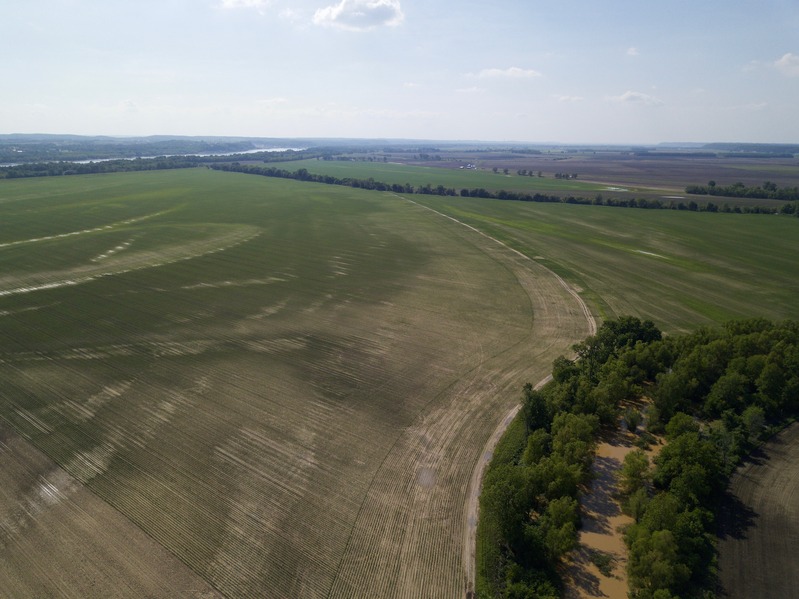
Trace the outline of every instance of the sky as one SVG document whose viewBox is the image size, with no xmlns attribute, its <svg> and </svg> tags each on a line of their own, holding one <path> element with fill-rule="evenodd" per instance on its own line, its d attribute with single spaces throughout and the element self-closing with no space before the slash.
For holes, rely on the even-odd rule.
<svg viewBox="0 0 799 599">
<path fill-rule="evenodd" d="M 547 0 L 81 0 L 3 0 L 0 4 L 0 133 L 63 133 L 93 135 L 209 135 L 273 137 L 325 137 L 629 144 L 669 142 L 754 142 L 799 143 L 799 2 L 795 0 Z"/>
</svg>

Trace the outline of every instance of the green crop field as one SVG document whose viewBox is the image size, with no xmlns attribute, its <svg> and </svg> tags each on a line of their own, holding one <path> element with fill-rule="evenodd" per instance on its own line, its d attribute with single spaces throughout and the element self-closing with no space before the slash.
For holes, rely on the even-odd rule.
<svg viewBox="0 0 799 599">
<path fill-rule="evenodd" d="M 429 167 L 394 163 L 359 161 L 329 161 L 313 159 L 278 163 L 271 163 L 267 165 L 292 171 L 303 168 L 314 174 L 328 175 L 343 178 L 371 179 L 391 184 L 410 184 L 416 187 L 430 184 L 433 188 L 439 185 L 456 190 L 482 188 L 489 190 L 502 190 L 534 193 L 536 192 L 556 194 L 577 194 L 581 192 L 590 197 L 596 193 L 609 189 L 607 185 L 581 181 L 577 179 L 555 179 L 550 172 L 546 177 L 519 176 L 514 172 L 506 175 L 501 172 L 495 173 L 489 170 L 477 170 L 454 168 Z"/>
<path fill-rule="evenodd" d="M 577 289 L 597 316 L 640 315 L 673 332 L 738 316 L 793 317 L 799 277 L 792 251 L 799 241 L 799 218 L 656 211 L 390 194 L 200 169 L 1 181 L 0 186 L 0 484 L 0 586 L 17 596 L 137 596 L 450 597 L 462 594 L 467 580 L 466 512 L 471 476 L 496 425 L 516 403 L 523 383 L 543 379 L 555 358 L 591 331 L 581 306 L 553 272 Z"/>
<path fill-rule="evenodd" d="M 799 219 L 785 216 L 694 213 L 679 211 L 653 211 L 589 206 L 555 205 L 462 198 L 452 199 L 414 195 L 416 200 L 488 233 L 555 271 L 577 288 L 598 316 L 609 318 L 629 314 L 651 319 L 666 332 L 692 331 L 697 325 L 719 323 L 734 318 L 763 317 L 775 319 L 795 318 L 799 293 L 799 265 L 792 254 L 799 243 Z"/>
<path fill-rule="evenodd" d="M 552 359 L 589 331 L 575 299 L 548 271 L 482 236 L 401 198 L 343 188 L 196 169 L 192 170 L 5 181 L 0 186 L 0 377 L 0 413 L 9 454 L 5 488 L 14 490 L 0 499 L 3 563 L 0 585 L 20 596 L 94 592 L 75 580 L 97 580 L 97 597 L 114 588 L 120 596 L 176 596 L 209 585 L 228 597 L 276 596 L 313 597 L 457 595 L 464 587 L 462 552 L 463 508 L 472 471 L 498 415 L 513 406 L 523 380 L 544 376 Z M 127 532 L 108 539 L 109 518 L 120 532 L 132 525 L 158 544 L 161 554 L 126 540 Z M 164 586 L 163 549 L 177 559 L 165 569 L 179 573 L 173 588 Z M 101 499 L 121 516 L 94 517 L 93 496 Z M 74 539 L 70 545 L 46 542 L 54 537 Z M 82 562 L 82 576 L 70 564 Z"/>
</svg>

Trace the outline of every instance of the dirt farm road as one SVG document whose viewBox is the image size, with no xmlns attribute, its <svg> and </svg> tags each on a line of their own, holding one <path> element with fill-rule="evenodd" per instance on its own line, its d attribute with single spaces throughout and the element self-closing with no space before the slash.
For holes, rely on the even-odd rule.
<svg viewBox="0 0 799 599">
<path fill-rule="evenodd" d="M 474 470 L 470 481 L 464 513 L 465 522 L 464 527 L 463 552 L 462 562 L 464 567 L 466 580 L 465 593 L 466 597 L 473 596 L 475 584 L 476 531 L 479 514 L 479 499 L 483 476 L 493 454 L 494 449 L 502 436 L 521 408 L 520 403 L 510 410 L 500 422 L 486 443 L 480 458 Z M 468 229 L 479 234 L 539 268 L 542 266 L 528 256 L 480 230 L 451 216 L 445 214 L 407 198 L 402 198 L 416 205 L 427 209 Z M 577 303 L 586 321 L 589 335 L 595 334 L 597 329 L 596 321 L 586 303 L 573 288 L 560 277 L 549 269 L 543 269 L 550 275 L 555 278 Z M 537 383 L 535 387 L 537 390 L 551 380 L 551 374 Z"/>
</svg>

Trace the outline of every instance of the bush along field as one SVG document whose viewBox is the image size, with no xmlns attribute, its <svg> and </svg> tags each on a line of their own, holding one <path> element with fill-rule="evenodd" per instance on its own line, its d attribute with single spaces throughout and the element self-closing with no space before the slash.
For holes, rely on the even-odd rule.
<svg viewBox="0 0 799 599">
<path fill-rule="evenodd" d="M 577 360 L 557 359 L 553 366 L 553 381 L 538 391 L 525 386 L 522 413 L 525 434 L 507 435 L 486 475 L 481 505 L 476 588 L 480 597 L 557 597 L 563 592 L 558 570 L 565 555 L 576 546 L 579 517 L 578 497 L 589 477 L 593 449 L 598 429 L 616 426 L 622 400 L 646 396 L 650 403 L 646 413 L 646 431 L 639 439 L 642 448 L 656 439 L 652 434 L 663 434 L 665 444 L 652 462 L 642 449 L 629 453 L 619 474 L 618 494 L 633 522 L 623 533 L 628 549 L 629 596 L 638 599 L 713 596 L 716 585 L 716 518 L 724 489 L 737 465 L 761 441 L 799 413 L 799 322 L 776 323 L 762 319 L 729 322 L 719 328 L 702 328 L 691 334 L 664 337 L 652 322 L 626 317 L 603 323 L 597 334 L 574 346 Z"/>
</svg>

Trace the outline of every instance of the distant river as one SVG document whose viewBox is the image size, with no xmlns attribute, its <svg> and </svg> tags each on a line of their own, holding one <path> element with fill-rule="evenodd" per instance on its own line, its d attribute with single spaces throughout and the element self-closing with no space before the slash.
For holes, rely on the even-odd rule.
<svg viewBox="0 0 799 599">
<path fill-rule="evenodd" d="M 151 159 L 161 157 L 188 156 L 208 157 L 213 156 L 229 156 L 249 154 L 264 152 L 273 152 L 302 151 L 308 148 L 287 148 L 281 147 L 279 148 L 260 148 L 243 151 L 211 153 L 179 154 L 165 154 L 149 156 L 133 157 L 100 158 L 79 160 L 55 160 L 39 161 L 44 163 L 55 162 L 67 162 L 75 164 L 87 164 L 117 160 L 135 160 L 139 158 L 144 159 Z M 0 164 L 0 168 L 19 166 L 27 163 L 7 163 Z"/>
</svg>

